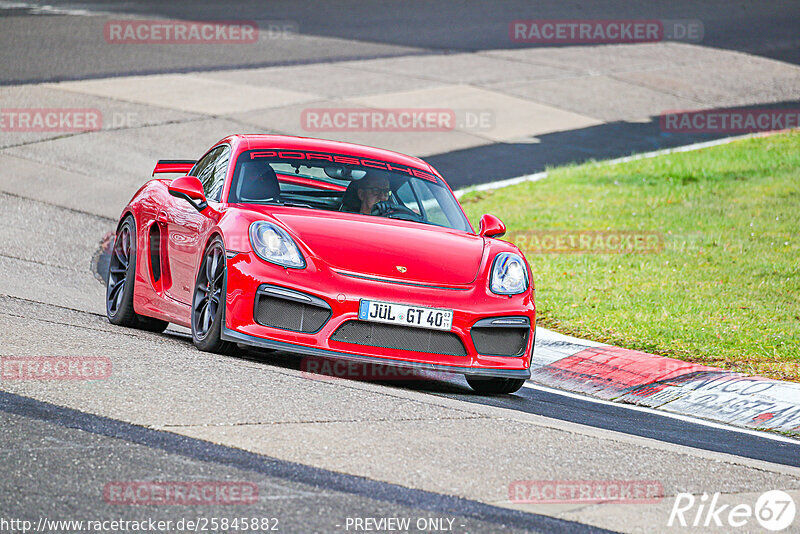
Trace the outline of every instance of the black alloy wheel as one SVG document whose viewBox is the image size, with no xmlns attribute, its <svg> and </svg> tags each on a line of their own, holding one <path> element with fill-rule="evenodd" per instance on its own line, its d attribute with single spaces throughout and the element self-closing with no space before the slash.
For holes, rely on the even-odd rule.
<svg viewBox="0 0 800 534">
<path fill-rule="evenodd" d="M 203 257 L 197 276 L 192 300 L 191 317 L 191 326 L 193 341 L 198 349 L 209 352 L 229 354 L 236 348 L 235 344 L 221 340 L 221 330 L 224 319 L 224 310 L 226 298 L 225 286 L 226 278 L 226 253 L 221 239 L 216 236 L 209 245 Z"/>
<path fill-rule="evenodd" d="M 133 301 L 136 266 L 136 231 L 134 219 L 129 216 L 124 219 L 117 232 L 112 249 L 107 280 L 106 303 L 107 317 L 112 324 L 141 329 L 153 332 L 164 332 L 169 322 L 137 314 L 134 310 Z"/>
</svg>

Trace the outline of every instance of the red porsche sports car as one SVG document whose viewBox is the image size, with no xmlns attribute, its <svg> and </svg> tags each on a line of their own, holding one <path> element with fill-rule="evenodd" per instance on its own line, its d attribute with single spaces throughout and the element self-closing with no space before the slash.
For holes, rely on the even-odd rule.
<svg viewBox="0 0 800 534">
<path fill-rule="evenodd" d="M 182 173 L 181 178 L 149 180 L 122 211 L 110 262 L 106 298 L 108 319 L 114 324 L 163 331 L 170 322 L 191 328 L 194 344 L 203 351 L 228 353 L 241 344 L 316 356 L 462 373 L 476 392 L 507 393 L 518 390 L 528 377 L 535 332 L 534 292 L 529 266 L 517 246 L 497 239 L 506 232 L 502 221 L 484 214 L 477 234 L 442 176 L 423 160 L 385 150 L 335 141 L 272 135 L 231 135 L 218 142 L 197 161 L 160 160 L 152 173 Z"/>
</svg>

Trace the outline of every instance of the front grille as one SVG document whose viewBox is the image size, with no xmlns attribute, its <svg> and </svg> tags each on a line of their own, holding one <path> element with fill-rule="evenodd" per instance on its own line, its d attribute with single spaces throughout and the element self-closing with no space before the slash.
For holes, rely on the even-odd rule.
<svg viewBox="0 0 800 534">
<path fill-rule="evenodd" d="M 331 337 L 331 340 L 360 345 L 405 350 L 444 355 L 467 356 L 466 349 L 458 336 L 450 332 L 359 321 L 347 321 L 340 326 Z"/>
<path fill-rule="evenodd" d="M 327 321 L 331 316 L 331 310 L 328 308 L 272 296 L 267 294 L 259 293 L 256 300 L 255 317 L 256 322 L 262 325 L 298 332 L 311 333 L 318 331 Z"/>
<path fill-rule="evenodd" d="M 471 330 L 472 339 L 478 353 L 486 355 L 503 356 L 521 356 L 527 345 L 529 328 L 515 328 L 501 327 L 479 328 L 473 327 Z"/>
</svg>

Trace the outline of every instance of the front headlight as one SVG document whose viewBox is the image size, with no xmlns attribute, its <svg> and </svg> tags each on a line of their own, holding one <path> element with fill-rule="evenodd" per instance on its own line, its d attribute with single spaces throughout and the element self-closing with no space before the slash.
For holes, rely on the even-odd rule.
<svg viewBox="0 0 800 534">
<path fill-rule="evenodd" d="M 292 238 L 281 228 L 271 223 L 263 221 L 251 223 L 249 230 L 250 243 L 255 253 L 265 261 L 292 268 L 305 268 L 306 264 L 303 256 Z"/>
<path fill-rule="evenodd" d="M 528 279 L 526 265 L 522 257 L 513 253 L 504 252 L 496 255 L 493 265 L 490 284 L 490 288 L 493 293 L 504 295 L 513 295 L 522 293 L 528 289 Z"/>
</svg>

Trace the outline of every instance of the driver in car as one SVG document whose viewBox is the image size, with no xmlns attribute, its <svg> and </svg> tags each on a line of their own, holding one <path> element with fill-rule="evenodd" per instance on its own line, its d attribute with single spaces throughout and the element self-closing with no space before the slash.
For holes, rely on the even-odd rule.
<svg viewBox="0 0 800 534">
<path fill-rule="evenodd" d="M 387 201 L 391 192 L 389 181 L 386 177 L 373 174 L 369 174 L 360 181 L 357 192 L 361 204 L 360 209 L 360 214 L 380 214 L 382 205 L 379 203 Z"/>
</svg>

